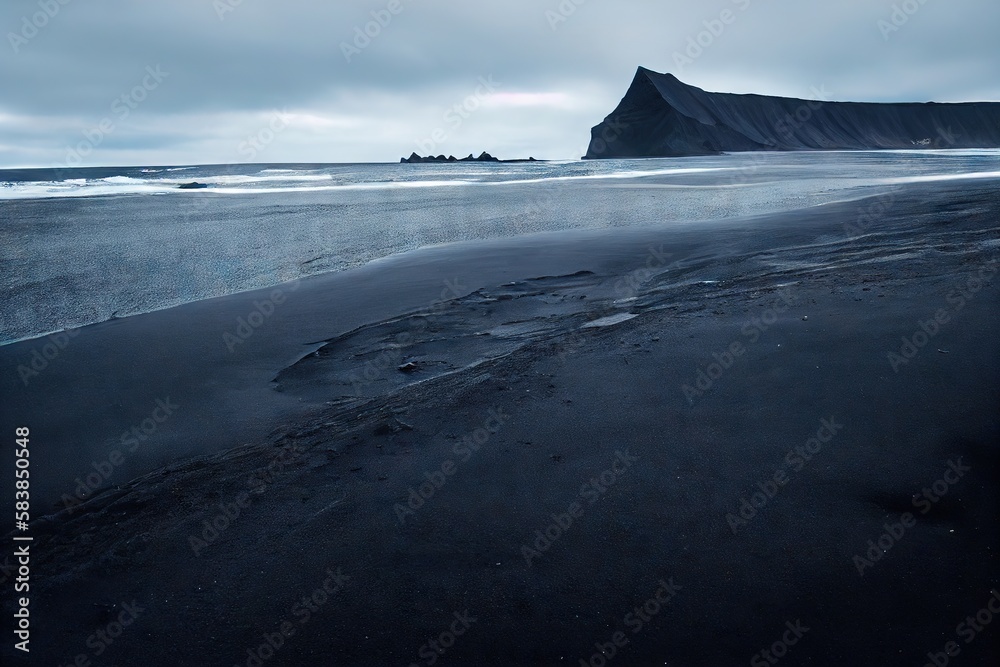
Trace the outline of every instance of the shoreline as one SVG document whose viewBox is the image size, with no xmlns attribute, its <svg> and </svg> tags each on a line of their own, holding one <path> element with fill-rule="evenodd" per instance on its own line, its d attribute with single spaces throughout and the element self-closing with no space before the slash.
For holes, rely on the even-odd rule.
<svg viewBox="0 0 1000 667">
<path fill-rule="evenodd" d="M 510 237 L 551 230 L 594 228 L 607 219 L 615 228 L 769 214 L 886 191 L 901 183 L 881 183 L 884 158 L 877 156 L 759 154 L 660 162 L 662 169 L 647 169 L 638 164 L 539 166 L 540 172 L 525 180 L 523 170 L 513 168 L 500 182 L 468 183 L 454 175 L 442 182 L 429 172 L 413 176 L 429 187 L 369 190 L 364 184 L 387 176 L 384 170 L 352 175 L 340 167 L 315 174 L 251 168 L 238 175 L 215 175 L 194 169 L 185 177 L 220 185 L 208 194 L 169 190 L 170 196 L 111 195 L 6 200 L 0 206 L 13 221 L 0 230 L 0 238 L 18 250 L 19 270 L 8 277 L 8 297 L 0 314 L 4 342 L 24 340 L 80 326 L 273 285 L 298 278 L 354 268 L 376 258 L 447 242 Z M 902 173 L 921 178 L 969 178 L 997 170 L 985 156 L 896 158 Z M 135 174 L 114 184 L 88 180 L 79 191 L 144 190 L 156 182 Z M 338 192 L 326 190 L 325 179 L 365 182 L 328 187 L 347 188 Z M 670 190 L 671 207 L 664 209 L 654 188 Z M 623 209 L 614 202 L 627 188 L 632 205 Z M 178 234 L 181 246 L 191 248 L 185 257 L 171 250 Z M 493 205 L 506 209 L 502 220 L 491 213 Z M 383 227 L 397 231 L 388 238 L 376 232 Z M 271 183 L 282 178 L 302 179 L 300 183 Z M 239 186 L 246 178 L 257 183 L 252 187 Z M 613 196 L 594 196 L 604 190 Z M 806 178 L 799 172 L 807 164 Z"/>
</svg>

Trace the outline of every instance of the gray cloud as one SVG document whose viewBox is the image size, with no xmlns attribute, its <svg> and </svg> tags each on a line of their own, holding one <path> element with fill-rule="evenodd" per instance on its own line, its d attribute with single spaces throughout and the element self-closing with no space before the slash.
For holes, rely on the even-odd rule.
<svg viewBox="0 0 1000 667">
<path fill-rule="evenodd" d="M 275 110 L 288 113 L 289 123 L 254 161 L 394 161 L 442 130 L 445 140 L 434 142 L 434 152 L 463 154 L 484 149 L 504 156 L 579 157 L 594 125 L 617 104 L 638 65 L 675 73 L 683 80 L 707 89 L 809 97 L 821 86 L 834 99 L 876 101 L 951 101 L 1000 99 L 1000 50 L 995 47 L 1000 7 L 994 0 L 845 0 L 835 3 L 812 0 L 733 0 L 653 2 L 646 0 L 397 0 L 340 2 L 243 0 L 105 0 L 11 0 L 0 5 L 0 86 L 0 166 L 50 166 L 65 163 L 67 152 L 110 119 L 114 125 L 85 160 L 85 164 L 230 162 L 249 159 L 239 146 L 266 127 Z M 122 118 L 114 103 L 142 84 L 149 65 L 169 74 Z M 499 82 L 495 92 L 473 99 L 482 76 Z M 459 124 L 447 110 L 470 98 Z M 367 26 L 376 37 L 354 39 Z M 344 43 L 358 50 L 344 56 Z"/>
</svg>

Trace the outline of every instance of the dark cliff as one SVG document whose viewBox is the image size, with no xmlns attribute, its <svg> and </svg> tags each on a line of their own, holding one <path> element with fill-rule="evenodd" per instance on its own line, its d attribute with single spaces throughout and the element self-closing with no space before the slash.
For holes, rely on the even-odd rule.
<svg viewBox="0 0 1000 667">
<path fill-rule="evenodd" d="M 619 106 L 593 129 L 586 159 L 678 156 L 713 154 L 725 151 L 958 148 L 1000 148 L 1000 103 L 867 103 L 815 101 L 747 94 L 711 93 L 683 83 L 671 74 L 660 74 L 640 67 Z"/>
</svg>

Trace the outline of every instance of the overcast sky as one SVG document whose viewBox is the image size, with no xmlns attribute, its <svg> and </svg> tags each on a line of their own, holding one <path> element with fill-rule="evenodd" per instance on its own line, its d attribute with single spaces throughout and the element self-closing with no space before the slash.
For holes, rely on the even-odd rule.
<svg viewBox="0 0 1000 667">
<path fill-rule="evenodd" d="M 456 0 L 5 0 L 0 5 L 0 166 L 139 165 L 251 162 L 391 162 L 413 151 L 463 155 L 487 150 L 500 157 L 577 158 L 586 150 L 590 128 L 617 106 L 639 64 L 709 90 L 862 101 L 1000 101 L 1000 1 L 986 0 Z"/>
</svg>

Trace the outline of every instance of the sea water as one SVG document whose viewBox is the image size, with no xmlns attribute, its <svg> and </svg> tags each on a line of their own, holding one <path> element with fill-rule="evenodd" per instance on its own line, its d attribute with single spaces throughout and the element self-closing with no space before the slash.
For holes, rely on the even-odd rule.
<svg viewBox="0 0 1000 667">
<path fill-rule="evenodd" d="M 0 344 L 203 299 L 273 285 L 324 272 L 344 270 L 383 257 L 428 245 L 568 229 L 695 223 L 702 220 L 755 216 L 867 196 L 906 182 L 997 175 L 1000 170 L 1000 150 L 922 151 L 751 153 L 686 158 L 518 163 L 376 164 L 261 164 L 0 170 Z M 190 190 L 178 186 L 195 181 L 208 187 Z"/>
</svg>

